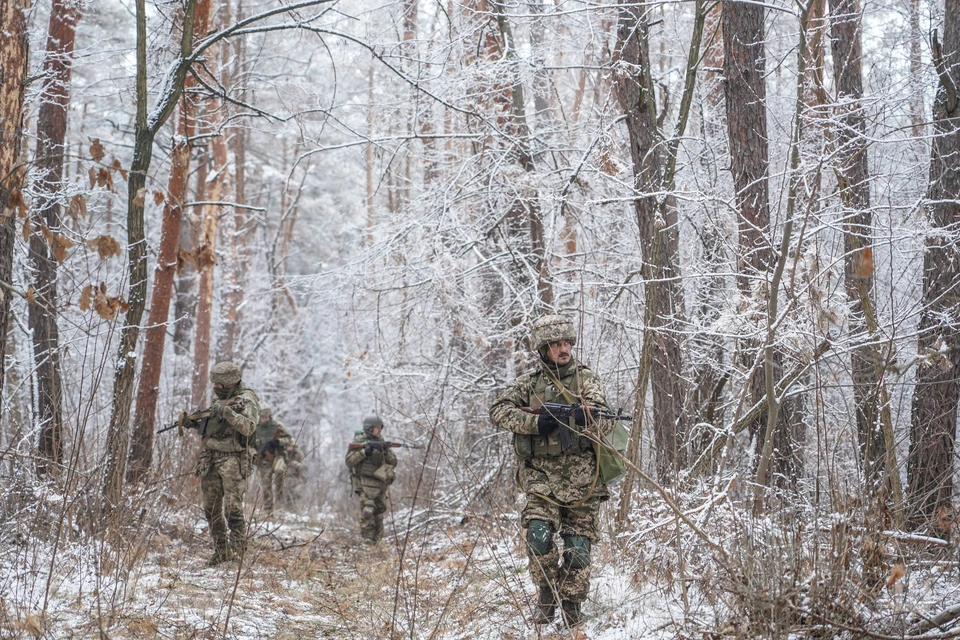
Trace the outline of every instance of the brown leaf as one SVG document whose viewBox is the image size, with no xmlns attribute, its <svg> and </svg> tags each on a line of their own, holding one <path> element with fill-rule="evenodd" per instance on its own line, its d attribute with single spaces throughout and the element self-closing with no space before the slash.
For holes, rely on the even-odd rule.
<svg viewBox="0 0 960 640">
<path fill-rule="evenodd" d="M 195 262 L 196 268 L 201 271 L 216 264 L 216 257 L 214 249 L 210 244 L 204 244 L 197 248 Z"/>
<path fill-rule="evenodd" d="M 162 204 L 165 200 L 165 196 L 163 192 L 155 190 L 153 193 L 153 198 L 154 204 L 158 206 Z"/>
<path fill-rule="evenodd" d="M 63 264 L 68 256 L 68 250 L 75 244 L 65 236 L 60 234 L 53 234 L 52 240 L 50 243 L 53 254 L 58 263 L 59 264 Z"/>
<path fill-rule="evenodd" d="M 115 171 L 119 171 L 123 180 L 126 181 L 128 176 L 128 172 L 122 168 L 122 164 L 119 160 L 115 158 L 111 165 L 111 169 Z"/>
<path fill-rule="evenodd" d="M 116 316 L 116 306 L 111 304 L 111 301 L 116 299 L 106 297 L 106 287 L 104 283 L 101 283 L 100 287 L 96 290 L 93 301 L 93 308 L 103 320 L 113 320 Z"/>
<path fill-rule="evenodd" d="M 31 222 L 29 218 L 24 218 L 24 221 L 22 231 L 22 237 L 24 242 L 29 242 L 30 236 L 32 232 Z"/>
<path fill-rule="evenodd" d="M 107 235 L 103 235 L 88 241 L 89 246 L 97 250 L 101 261 L 105 260 L 113 256 L 120 256 L 123 252 L 120 244 L 114 237 Z"/>
<path fill-rule="evenodd" d="M 90 167 L 88 171 L 89 185 L 91 189 L 97 184 L 97 172 L 94 167 Z"/>
<path fill-rule="evenodd" d="M 87 214 L 86 199 L 82 194 L 76 194 L 71 199 L 68 211 L 69 214 L 76 220 L 81 217 L 86 218 Z"/>
<path fill-rule="evenodd" d="M 80 298 L 78 302 L 81 311 L 86 311 L 91 308 L 91 304 L 93 293 L 93 286 L 89 284 L 83 288 Z"/>
<path fill-rule="evenodd" d="M 875 267 L 871 247 L 864 247 L 860 252 L 860 257 L 858 271 L 860 278 L 868 278 L 874 273 Z"/>
<path fill-rule="evenodd" d="M 91 145 L 89 149 L 91 156 L 95 162 L 100 162 L 105 155 L 105 151 L 103 146 L 98 138 L 92 138 L 91 141 Z"/>
<path fill-rule="evenodd" d="M 104 187 L 111 191 L 114 191 L 114 185 L 112 175 L 110 171 L 104 168 L 100 168 L 97 173 L 97 186 Z"/>
<path fill-rule="evenodd" d="M 904 563 L 897 563 L 892 568 L 886 583 L 887 588 L 891 588 L 895 583 L 905 576 L 906 572 Z"/>
<path fill-rule="evenodd" d="M 34 287 L 30 286 L 26 292 L 26 296 L 28 303 L 32 305 L 36 304 L 35 291 Z"/>
<path fill-rule="evenodd" d="M 7 208 L 18 210 L 25 209 L 26 205 L 21 190 L 15 187 L 9 191 L 7 204 Z"/>
<path fill-rule="evenodd" d="M 133 203 L 136 206 L 142 207 L 144 204 L 146 192 L 146 188 L 142 187 L 138 189 L 138 190 L 134 198 Z"/>
</svg>

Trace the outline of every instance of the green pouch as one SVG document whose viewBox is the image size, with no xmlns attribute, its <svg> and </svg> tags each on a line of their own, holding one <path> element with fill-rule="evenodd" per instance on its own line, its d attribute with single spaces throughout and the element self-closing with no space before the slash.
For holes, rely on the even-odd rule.
<svg viewBox="0 0 960 640">
<path fill-rule="evenodd" d="M 531 435 L 519 434 L 514 433 L 513 436 L 513 445 L 516 456 L 521 459 L 530 459 L 533 455 L 533 444 Z"/>
<path fill-rule="evenodd" d="M 602 437 L 603 444 L 594 443 L 594 447 L 597 458 L 597 462 L 601 479 L 607 484 L 611 484 L 621 479 L 626 474 L 627 468 L 624 458 L 629 440 L 629 432 L 621 421 L 616 421 L 612 432 L 608 435 Z"/>
</svg>

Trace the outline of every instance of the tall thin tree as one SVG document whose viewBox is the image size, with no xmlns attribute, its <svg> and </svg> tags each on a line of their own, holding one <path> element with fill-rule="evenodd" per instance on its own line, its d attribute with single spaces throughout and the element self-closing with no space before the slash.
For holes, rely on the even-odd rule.
<svg viewBox="0 0 960 640">
<path fill-rule="evenodd" d="M 34 186 L 37 195 L 32 207 L 31 217 L 32 231 L 29 244 L 29 253 L 34 272 L 33 296 L 29 305 L 28 321 L 32 334 L 36 367 L 38 416 L 41 426 L 39 454 L 55 466 L 62 457 L 62 431 L 63 427 L 59 335 L 57 320 L 57 263 L 63 259 L 65 247 L 60 233 L 65 145 L 72 65 L 77 23 L 80 18 L 79 4 L 70 0 L 54 0 L 51 7 L 43 66 L 43 80 L 37 126 L 36 164 L 38 171 Z M 46 465 L 41 463 L 39 470 L 46 471 Z"/>
<path fill-rule="evenodd" d="M 945 4 L 942 47 L 934 35 L 934 61 L 939 78 L 933 113 L 933 131 L 927 200 L 924 210 L 929 228 L 924 245 L 922 307 L 919 329 L 919 352 L 922 357 L 917 367 L 917 378 L 912 404 L 908 469 L 909 523 L 915 527 L 928 527 L 940 535 L 948 536 L 953 516 L 953 497 L 956 430 L 960 392 L 960 240 L 957 203 L 960 197 L 960 102 L 957 89 L 960 76 L 960 3 L 951 1 Z"/>
</svg>

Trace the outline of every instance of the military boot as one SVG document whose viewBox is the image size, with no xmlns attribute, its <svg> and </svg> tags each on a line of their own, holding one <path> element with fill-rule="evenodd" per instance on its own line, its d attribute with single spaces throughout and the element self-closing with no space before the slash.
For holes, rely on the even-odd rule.
<svg viewBox="0 0 960 640">
<path fill-rule="evenodd" d="M 227 562 L 234 559 L 234 554 L 229 548 L 217 546 L 214 554 L 208 559 L 207 566 L 211 567 L 216 566 L 224 562 Z"/>
<path fill-rule="evenodd" d="M 566 600 L 561 602 L 562 615 L 564 624 L 569 628 L 577 626 L 583 621 L 583 616 L 580 603 Z"/>
<path fill-rule="evenodd" d="M 533 615 L 533 622 L 538 625 L 549 624 L 554 618 L 556 607 L 556 600 L 554 592 L 552 588 L 548 586 L 541 586 L 539 590 L 539 599 Z"/>
</svg>

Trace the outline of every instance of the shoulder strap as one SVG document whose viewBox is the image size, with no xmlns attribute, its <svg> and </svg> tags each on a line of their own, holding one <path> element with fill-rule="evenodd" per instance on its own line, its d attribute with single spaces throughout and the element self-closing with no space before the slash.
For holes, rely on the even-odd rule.
<svg viewBox="0 0 960 640">
<path fill-rule="evenodd" d="M 576 404 L 576 398 L 562 383 L 548 368 L 544 368 L 543 370 L 556 387 L 564 399 L 569 404 Z"/>
</svg>

